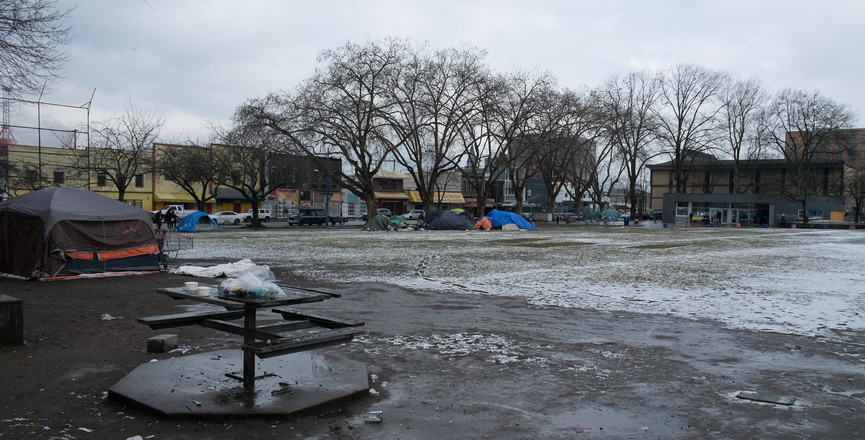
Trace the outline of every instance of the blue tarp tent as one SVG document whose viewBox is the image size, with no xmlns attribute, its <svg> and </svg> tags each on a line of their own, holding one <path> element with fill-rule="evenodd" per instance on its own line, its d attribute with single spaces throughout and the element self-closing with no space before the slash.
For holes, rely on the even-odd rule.
<svg viewBox="0 0 865 440">
<path fill-rule="evenodd" d="M 174 230 L 178 232 L 206 232 L 221 231 L 221 229 L 211 217 L 200 211 L 196 211 L 189 214 L 185 217 L 183 219 Z"/>
<path fill-rule="evenodd" d="M 494 209 L 485 216 L 491 223 L 492 227 L 500 227 L 506 224 L 515 224 L 521 229 L 531 230 L 534 231 L 535 227 L 525 219 L 516 213 L 500 211 Z"/>
</svg>

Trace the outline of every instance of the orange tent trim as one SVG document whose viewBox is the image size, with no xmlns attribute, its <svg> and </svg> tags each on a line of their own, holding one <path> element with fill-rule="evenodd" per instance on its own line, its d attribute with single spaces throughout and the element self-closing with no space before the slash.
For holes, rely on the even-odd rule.
<svg viewBox="0 0 865 440">
<path fill-rule="evenodd" d="M 98 253 L 99 261 L 106 261 L 124 258 L 141 255 L 146 255 L 158 253 L 160 248 L 155 244 L 132 249 L 118 251 L 102 252 Z M 64 254 L 69 258 L 74 259 L 90 261 L 94 261 L 94 253 L 68 252 Z"/>
</svg>

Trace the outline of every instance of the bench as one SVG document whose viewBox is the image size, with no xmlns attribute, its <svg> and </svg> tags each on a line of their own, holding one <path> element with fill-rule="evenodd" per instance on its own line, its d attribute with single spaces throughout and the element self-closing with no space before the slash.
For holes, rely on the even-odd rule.
<svg viewBox="0 0 865 440">
<path fill-rule="evenodd" d="M 317 326 L 319 326 L 331 329 L 338 328 L 363 326 L 365 322 L 359 322 L 329 317 L 291 309 L 271 309 L 272 312 L 280 314 L 284 319 L 294 321 L 305 320 L 310 322 Z"/>
<path fill-rule="evenodd" d="M 244 345 L 241 348 L 244 352 L 251 353 L 262 359 L 335 345 L 350 341 L 357 335 L 365 333 L 365 331 L 354 328 L 340 328 L 316 333 L 255 343 Z"/>
<path fill-rule="evenodd" d="M 231 320 L 244 318 L 244 310 L 233 310 L 224 312 L 194 312 L 159 316 L 138 318 L 137 322 L 150 326 L 151 329 L 156 330 L 185 326 L 196 325 L 201 325 L 202 321 L 207 320 Z"/>
</svg>

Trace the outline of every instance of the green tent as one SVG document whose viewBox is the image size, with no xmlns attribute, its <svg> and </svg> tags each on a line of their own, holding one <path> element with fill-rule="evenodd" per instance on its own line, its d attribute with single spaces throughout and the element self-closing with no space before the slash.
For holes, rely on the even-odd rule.
<svg viewBox="0 0 865 440">
<path fill-rule="evenodd" d="M 373 231 L 390 230 L 394 230 L 394 226 L 387 217 L 380 215 L 376 215 L 365 224 L 361 229 L 363 231 Z"/>
<path fill-rule="evenodd" d="M 406 219 L 402 216 L 398 215 L 394 215 L 389 218 L 389 221 L 398 227 L 403 228 L 407 227 L 408 223 Z"/>
</svg>

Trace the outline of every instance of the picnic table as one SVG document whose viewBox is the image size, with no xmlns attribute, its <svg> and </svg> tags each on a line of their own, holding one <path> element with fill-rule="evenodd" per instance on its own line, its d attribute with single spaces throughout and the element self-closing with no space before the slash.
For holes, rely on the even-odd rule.
<svg viewBox="0 0 865 440">
<path fill-rule="evenodd" d="M 348 342 L 355 336 L 366 332 L 357 328 L 365 323 L 351 321 L 314 314 L 292 309 L 275 308 L 270 310 L 281 315 L 286 321 L 258 326 L 256 322 L 257 313 L 260 309 L 324 301 L 341 295 L 284 286 L 280 286 L 288 295 L 268 298 L 243 297 L 217 293 L 216 286 L 210 286 L 213 293 L 209 296 L 199 296 L 181 287 L 160 288 L 156 291 L 177 300 L 188 300 L 221 306 L 226 310 L 195 312 L 139 318 L 138 322 L 146 325 L 155 330 L 193 325 L 197 325 L 243 336 L 243 376 L 225 375 L 249 384 L 258 379 L 255 374 L 255 356 L 264 359 Z M 320 327 L 325 330 L 314 332 L 300 332 L 305 329 L 316 329 Z M 242 319 L 242 324 L 229 322 Z"/>
</svg>

